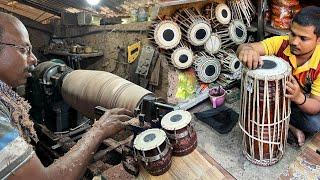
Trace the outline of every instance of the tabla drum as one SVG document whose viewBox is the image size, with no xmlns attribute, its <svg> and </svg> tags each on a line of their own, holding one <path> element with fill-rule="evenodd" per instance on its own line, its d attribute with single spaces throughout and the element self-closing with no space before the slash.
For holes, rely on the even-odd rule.
<svg viewBox="0 0 320 180">
<path fill-rule="evenodd" d="M 290 116 L 291 112 L 289 99 L 285 97 L 286 91 L 286 83 L 289 79 L 291 72 L 291 68 L 289 64 L 280 58 L 269 56 L 262 57 L 263 65 L 260 69 L 252 70 L 244 69 L 242 75 L 241 98 L 239 124 L 243 134 L 243 152 L 248 160 L 255 164 L 263 166 L 269 166 L 278 162 L 283 156 L 285 149 Z"/>
<path fill-rule="evenodd" d="M 247 38 L 247 29 L 244 23 L 240 20 L 233 20 L 226 29 L 226 27 L 220 28 L 217 32 L 220 36 L 221 37 L 222 45 L 223 48 L 227 48 L 234 45 L 239 45 L 245 42 Z"/>
<path fill-rule="evenodd" d="M 251 0 L 229 0 L 231 1 L 227 1 L 229 7 L 230 7 L 232 13 L 232 19 L 239 19 L 245 21 L 248 27 L 250 27 L 250 24 L 256 12 L 255 7 L 252 3 Z"/>
<path fill-rule="evenodd" d="M 242 63 L 240 61 L 237 57 L 235 52 L 231 50 L 226 51 L 222 50 L 220 50 L 219 53 L 218 52 L 216 56 L 220 59 L 220 61 L 223 73 L 224 72 L 231 73 L 235 73 L 241 71 L 242 67 Z"/>
<path fill-rule="evenodd" d="M 209 56 L 202 53 L 200 56 L 196 57 L 196 58 L 194 62 L 194 67 L 198 77 L 200 81 L 204 82 L 205 83 L 209 83 L 213 82 L 219 77 L 221 70 L 221 66 L 219 60 L 214 57 Z"/>
<path fill-rule="evenodd" d="M 181 156 L 186 155 L 190 153 L 196 148 L 197 144 L 197 136 L 195 131 L 191 125 L 192 116 L 191 115 L 188 111 L 180 110 L 176 110 L 167 114 L 162 118 L 161 123 L 162 128 L 164 129 L 168 137 L 173 148 L 173 155 L 177 156 Z"/>
<path fill-rule="evenodd" d="M 230 22 L 231 18 L 231 13 L 230 9 L 226 4 L 222 3 L 218 4 L 215 8 L 215 16 L 218 21 L 222 24 L 228 24 Z"/>
<path fill-rule="evenodd" d="M 163 130 L 156 128 L 152 128 L 154 129 L 149 129 L 144 131 L 135 137 L 133 145 L 135 157 L 141 160 L 142 165 L 146 170 L 148 172 L 152 175 L 157 176 L 163 174 L 168 171 L 171 165 L 172 148 L 166 134 Z"/>
<path fill-rule="evenodd" d="M 177 46 L 179 43 L 181 39 L 181 32 L 180 28 L 177 23 L 174 22 L 169 20 L 164 20 L 157 24 L 154 29 L 154 37 L 153 37 L 156 43 L 160 48 L 167 49 L 171 49 Z"/>
<path fill-rule="evenodd" d="M 194 60 L 193 51 L 189 48 L 185 46 L 181 46 L 177 48 L 176 48 L 171 55 L 171 61 L 174 66 L 179 69 L 184 69 L 189 68 L 192 64 Z"/>
<path fill-rule="evenodd" d="M 176 13 L 175 18 L 175 19 L 180 26 L 183 33 L 184 39 L 188 41 L 191 44 L 195 46 L 203 46 L 210 37 L 211 33 L 211 26 L 208 20 L 196 11 L 189 9 L 185 9 Z"/>
<path fill-rule="evenodd" d="M 210 37 L 206 43 L 205 42 L 204 48 L 207 53 L 211 54 L 215 54 L 220 51 L 221 45 L 221 40 L 220 36 L 216 33 L 212 33 Z"/>
</svg>

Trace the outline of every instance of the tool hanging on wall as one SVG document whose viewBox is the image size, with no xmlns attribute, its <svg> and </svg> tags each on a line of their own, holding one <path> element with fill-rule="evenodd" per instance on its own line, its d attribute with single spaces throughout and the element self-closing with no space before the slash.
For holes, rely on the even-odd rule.
<svg viewBox="0 0 320 180">
<path fill-rule="evenodd" d="M 140 53 L 141 47 L 141 41 L 137 42 L 133 44 L 128 46 L 128 63 L 133 63 L 138 57 Z"/>
</svg>

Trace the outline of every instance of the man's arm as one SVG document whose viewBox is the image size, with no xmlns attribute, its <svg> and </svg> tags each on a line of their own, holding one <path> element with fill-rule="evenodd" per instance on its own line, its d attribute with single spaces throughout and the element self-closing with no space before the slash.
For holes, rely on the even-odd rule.
<svg viewBox="0 0 320 180">
<path fill-rule="evenodd" d="M 316 114 L 320 112 L 320 96 L 315 96 L 317 95 L 311 94 L 309 98 L 305 95 L 303 93 L 296 79 L 292 76 L 291 77 L 291 81 L 288 81 L 287 84 L 286 88 L 287 92 L 286 97 L 290 98 L 291 100 L 292 101 L 297 104 L 302 111 L 308 114 L 312 115 Z"/>
<path fill-rule="evenodd" d="M 93 126 L 77 143 L 71 150 L 48 167 L 44 167 L 36 155 L 35 155 L 12 175 L 8 178 L 13 180 L 18 179 L 44 179 L 42 180 L 51 179 L 79 179 L 85 172 L 87 166 L 90 162 L 93 156 L 101 142 L 108 137 L 112 136 L 118 132 L 123 129 L 126 123 L 121 123 L 128 120 L 132 114 L 128 111 L 124 109 L 114 109 L 105 113 L 99 120 L 95 122 Z"/>
<path fill-rule="evenodd" d="M 260 58 L 260 56 L 262 56 L 266 54 L 263 46 L 261 42 L 257 42 L 255 43 L 249 43 L 240 45 L 237 50 L 237 55 L 239 59 L 243 64 L 244 65 L 250 69 L 255 69 L 259 66 L 257 65 L 261 66 L 263 62 L 262 61 Z"/>
</svg>

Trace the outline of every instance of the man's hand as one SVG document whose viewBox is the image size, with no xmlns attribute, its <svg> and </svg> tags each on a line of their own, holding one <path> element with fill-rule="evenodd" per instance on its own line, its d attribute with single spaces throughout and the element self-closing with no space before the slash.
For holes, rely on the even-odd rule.
<svg viewBox="0 0 320 180">
<path fill-rule="evenodd" d="M 94 123 L 94 128 L 98 130 L 102 133 L 103 139 L 104 139 L 108 136 L 112 135 L 118 132 L 123 129 L 126 124 L 124 123 L 132 118 L 133 114 L 132 112 L 123 108 L 117 108 L 109 110 L 108 110 L 103 114 L 105 115 L 101 116 L 99 120 Z"/>
<path fill-rule="evenodd" d="M 262 66 L 263 62 L 260 58 L 260 54 L 259 51 L 254 48 L 250 45 L 246 44 L 242 44 L 244 45 L 239 46 L 238 53 L 237 52 L 239 60 L 243 63 L 244 67 L 245 66 L 249 69 L 255 69 Z"/>
<path fill-rule="evenodd" d="M 305 98 L 303 93 L 302 92 L 300 88 L 300 86 L 296 79 L 291 75 L 290 74 L 289 80 L 286 84 L 286 93 L 285 97 L 289 98 L 289 99 L 297 104 L 300 104 L 304 102 L 304 98 Z"/>
</svg>

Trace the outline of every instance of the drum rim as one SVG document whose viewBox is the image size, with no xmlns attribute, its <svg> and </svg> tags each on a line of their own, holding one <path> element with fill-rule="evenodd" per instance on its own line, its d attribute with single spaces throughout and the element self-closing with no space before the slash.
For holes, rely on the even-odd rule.
<svg viewBox="0 0 320 180">
<path fill-rule="evenodd" d="M 191 113 L 187 111 L 183 110 L 176 110 L 168 113 L 162 118 L 161 123 L 162 128 L 164 128 L 166 130 L 178 130 L 183 128 L 187 126 L 191 122 L 192 118 Z M 184 115 L 186 116 L 183 116 L 183 121 L 179 121 L 180 124 L 171 122 L 170 119 L 173 115 L 178 115 L 176 114 Z"/>
<path fill-rule="evenodd" d="M 233 42 L 237 44 L 241 44 L 244 43 L 247 38 L 247 29 L 245 24 L 240 20 L 233 20 L 230 24 L 228 28 L 229 31 L 228 31 L 229 36 Z M 236 27 L 237 27 L 240 26 L 244 28 L 244 32 L 243 30 L 244 35 L 240 38 L 235 34 L 237 33 L 234 33 L 236 29 Z"/>
<path fill-rule="evenodd" d="M 186 47 L 180 47 L 176 49 L 175 49 L 173 53 L 171 55 L 171 59 L 172 63 L 176 68 L 181 69 L 185 69 L 189 67 L 193 64 L 194 59 L 194 55 L 192 50 L 190 48 Z M 175 61 L 176 58 L 175 58 L 178 54 L 179 56 L 178 51 L 181 50 L 185 50 L 186 54 L 191 56 L 190 60 L 186 61 L 188 62 L 182 63 L 178 60 L 179 61 Z M 189 56 L 188 57 L 189 59 Z"/>
<path fill-rule="evenodd" d="M 138 135 L 136 137 L 134 140 L 133 145 L 135 149 L 142 151 L 146 151 L 151 150 L 155 148 L 160 146 L 161 144 L 165 142 L 167 138 L 166 133 L 162 130 L 158 128 L 152 128 L 144 131 Z M 147 144 L 145 143 L 144 145 L 149 145 L 147 146 L 143 146 L 143 144 L 140 143 L 143 142 L 144 142 L 143 139 L 148 133 L 156 133 L 160 136 L 157 136 L 158 139 L 152 143 Z"/>
<path fill-rule="evenodd" d="M 230 23 L 231 19 L 231 11 L 228 5 L 224 3 L 221 3 L 217 5 L 215 9 L 215 16 L 218 21 L 222 24 L 226 25 L 226 24 Z M 219 14 L 224 8 L 228 13 L 228 14 L 227 18 L 226 18 L 219 16 Z"/>
<path fill-rule="evenodd" d="M 154 34 L 153 36 L 156 43 L 160 48 L 167 49 L 171 49 L 175 47 L 180 43 L 182 36 L 181 29 L 179 25 L 176 22 L 168 20 L 164 20 L 157 24 L 154 30 Z M 167 24 L 173 28 L 171 29 L 175 29 L 174 33 L 175 32 L 177 33 L 175 38 L 172 41 L 172 42 L 164 40 L 159 32 L 160 28 L 165 24 Z M 169 44 L 170 45 L 165 45 L 165 43 Z M 160 35 L 160 37 L 157 36 Z"/>
<path fill-rule="evenodd" d="M 245 71 L 244 71 L 248 77 L 254 78 L 260 80 L 268 79 L 269 80 L 276 80 L 283 79 L 283 76 L 289 76 L 291 73 L 292 68 L 291 67 L 288 62 L 287 62 L 281 58 L 274 56 L 260 56 L 261 60 L 270 60 L 278 62 L 278 63 L 283 65 L 282 71 L 281 72 L 277 72 L 277 74 L 271 74 L 274 73 L 274 69 L 272 69 L 261 71 L 261 69 L 250 70 L 246 68 L 245 67 Z"/>
<path fill-rule="evenodd" d="M 220 34 L 215 33 L 211 33 L 210 37 L 209 38 L 205 44 L 204 47 L 206 52 L 213 54 L 214 54 L 218 53 L 221 48 L 222 43 L 221 38 L 219 35 Z M 209 42 L 213 42 L 211 41 L 210 41 L 212 37 L 215 37 L 216 40 L 217 38 L 219 42 L 218 46 L 219 44 L 218 48 L 215 48 L 218 50 L 211 51 L 209 47 L 207 46 L 209 46 Z"/>
<path fill-rule="evenodd" d="M 197 19 L 199 20 L 193 22 L 188 29 L 187 34 L 188 41 L 193 45 L 196 46 L 200 46 L 205 44 L 210 37 L 211 35 L 212 29 L 210 23 L 205 20 L 201 19 Z M 206 30 L 207 34 L 207 36 L 201 40 L 196 39 L 194 36 L 196 32 L 195 31 L 195 27 L 199 27 L 198 26 L 202 27 Z"/>
</svg>

